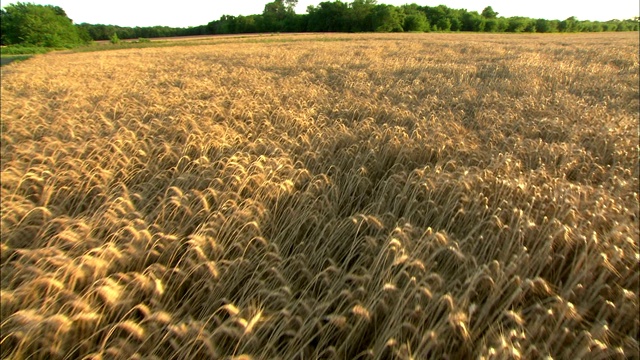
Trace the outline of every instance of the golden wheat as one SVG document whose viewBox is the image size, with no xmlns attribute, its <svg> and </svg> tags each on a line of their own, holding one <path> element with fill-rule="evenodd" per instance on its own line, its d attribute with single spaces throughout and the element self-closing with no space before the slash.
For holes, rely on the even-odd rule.
<svg viewBox="0 0 640 360">
<path fill-rule="evenodd" d="M 367 34 L 277 37 L 275 42 L 237 38 L 191 46 L 84 53 L 52 53 L 3 67 L 1 132 L 1 354 L 3 358 L 230 358 L 234 359 L 433 358 L 638 358 L 640 268 L 639 263 L 638 44 L 637 33 L 558 35 L 422 34 Z"/>
</svg>

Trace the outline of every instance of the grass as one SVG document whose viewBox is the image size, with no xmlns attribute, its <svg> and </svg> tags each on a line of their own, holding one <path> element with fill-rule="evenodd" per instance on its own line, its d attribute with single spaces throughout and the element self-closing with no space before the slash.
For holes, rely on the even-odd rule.
<svg viewBox="0 0 640 360">
<path fill-rule="evenodd" d="M 3 66 L 13 62 L 23 61 L 28 59 L 32 57 L 34 55 L 3 55 L 1 56 L 0 57 L 0 66 Z"/>
<path fill-rule="evenodd" d="M 2 56 L 11 55 L 28 55 L 39 54 L 43 54 L 52 51 L 57 49 L 52 48 L 33 46 L 22 46 L 16 45 L 14 46 L 6 46 L 0 47 L 0 53 Z"/>
<path fill-rule="evenodd" d="M 2 79 L 1 142 L 2 197 L 0 343 L 3 358 L 350 358 L 634 358 L 638 355 L 639 309 L 638 39 L 635 33 L 562 35 L 400 34 L 325 35 L 335 41 L 304 40 L 258 43 L 228 39 L 224 43 L 77 53 L 50 53 L 16 65 Z"/>
<path fill-rule="evenodd" d="M 44 54 L 48 52 L 55 50 L 43 47 L 23 46 L 4 46 L 0 48 L 0 66 L 4 66 L 13 62 L 17 62 L 26 60 L 32 57 L 36 54 Z"/>
</svg>

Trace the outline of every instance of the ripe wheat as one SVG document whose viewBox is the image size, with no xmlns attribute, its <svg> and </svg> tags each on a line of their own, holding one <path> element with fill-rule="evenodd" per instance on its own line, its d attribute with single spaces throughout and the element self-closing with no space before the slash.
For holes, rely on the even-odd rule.
<svg viewBox="0 0 640 360">
<path fill-rule="evenodd" d="M 638 34 L 609 33 L 564 35 L 411 34 L 309 35 L 269 43 L 238 38 L 195 46 L 137 49 L 90 53 L 51 53 L 2 68 L 1 166 L 2 190 L 0 345 L 2 358 L 231 358 L 235 359 L 398 358 L 633 358 L 638 356 L 639 290 Z"/>
</svg>

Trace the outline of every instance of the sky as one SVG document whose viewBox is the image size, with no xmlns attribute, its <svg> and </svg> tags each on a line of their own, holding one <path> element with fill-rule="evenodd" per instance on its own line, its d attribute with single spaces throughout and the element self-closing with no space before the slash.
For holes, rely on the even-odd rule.
<svg viewBox="0 0 640 360">
<path fill-rule="evenodd" d="M 25 2 L 60 6 L 75 23 L 106 24 L 132 27 L 137 26 L 145 27 L 159 25 L 175 27 L 183 27 L 204 25 L 211 21 L 219 19 L 221 15 L 249 15 L 262 13 L 265 4 L 274 0 L 168 0 L 164 1 L 152 0 L 112 0 L 108 1 L 82 0 L 21 0 Z M 538 0 L 530 1 L 508 0 L 378 0 L 378 3 L 401 5 L 408 3 L 416 3 L 423 6 L 436 6 L 442 4 L 455 9 L 463 8 L 468 10 L 481 12 L 483 8 L 489 5 L 501 16 L 509 17 L 514 16 L 563 20 L 574 15 L 580 20 L 588 20 L 605 21 L 613 19 L 629 19 L 640 14 L 640 6 L 637 0 L 618 0 L 598 1 L 576 0 Z M 296 10 L 297 13 L 305 13 L 308 5 L 317 5 L 324 0 L 299 0 Z M 18 1 L 4 1 L 0 2 L 2 7 Z M 342 0 L 348 3 L 352 0 Z"/>
</svg>

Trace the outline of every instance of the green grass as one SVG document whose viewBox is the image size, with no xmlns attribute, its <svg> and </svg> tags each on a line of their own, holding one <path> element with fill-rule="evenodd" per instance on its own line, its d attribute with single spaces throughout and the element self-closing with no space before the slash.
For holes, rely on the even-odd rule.
<svg viewBox="0 0 640 360">
<path fill-rule="evenodd" d="M 0 66 L 3 66 L 13 62 L 26 60 L 37 54 L 44 54 L 52 51 L 64 49 L 62 48 L 52 48 L 36 46 L 8 45 L 10 46 L 4 46 L 0 48 Z"/>
<path fill-rule="evenodd" d="M 34 55 L 32 54 L 25 54 L 23 55 L 4 55 L 0 56 L 0 66 L 3 66 L 13 62 L 22 61 L 26 60 L 32 57 Z"/>
<path fill-rule="evenodd" d="M 52 48 L 33 46 L 27 46 L 11 45 L 0 48 L 0 55 L 23 55 L 42 54 L 58 49 Z"/>
</svg>

